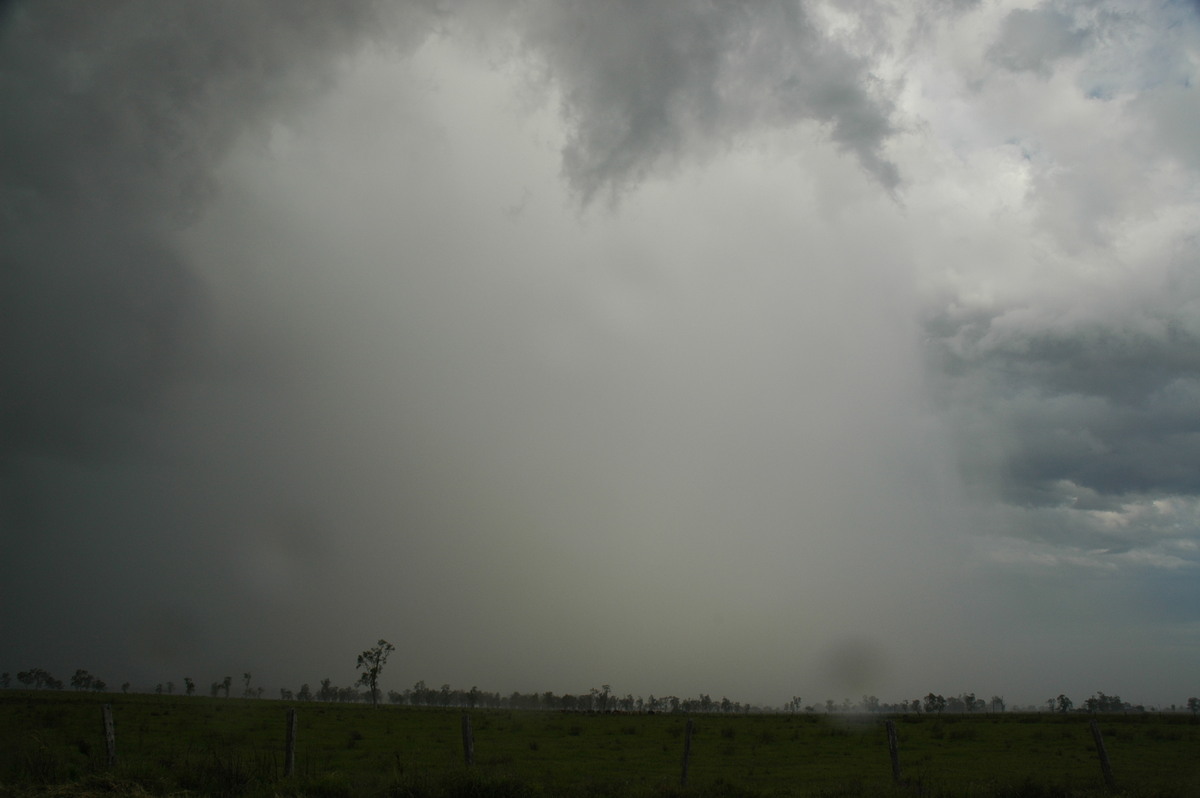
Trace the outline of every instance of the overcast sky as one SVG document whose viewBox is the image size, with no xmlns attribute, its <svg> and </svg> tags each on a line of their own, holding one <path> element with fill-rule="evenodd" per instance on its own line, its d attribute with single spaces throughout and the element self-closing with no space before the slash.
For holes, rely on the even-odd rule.
<svg viewBox="0 0 1200 798">
<path fill-rule="evenodd" d="M 1144 704 L 1181 704 L 1200 689 L 1200 4 L 1168 1 L 660 2 L 149 1 L 8 3 L 0 20 L 0 670 L 43 667 L 63 679 L 82 666 L 110 683 L 209 682 L 248 671 L 267 687 L 353 681 L 356 654 L 382 637 L 397 645 L 382 688 L 445 683 L 488 690 L 700 695 L 774 705 L 875 694 L 887 701 L 970 691 L 1023 704 L 1102 691 Z"/>
</svg>

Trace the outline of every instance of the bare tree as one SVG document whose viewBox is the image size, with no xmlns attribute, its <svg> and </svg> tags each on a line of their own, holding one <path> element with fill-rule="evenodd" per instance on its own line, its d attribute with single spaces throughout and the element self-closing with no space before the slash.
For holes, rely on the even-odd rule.
<svg viewBox="0 0 1200 798">
<path fill-rule="evenodd" d="M 395 647 L 384 639 L 380 639 L 377 644 L 358 655 L 356 668 L 364 671 L 357 683 L 369 689 L 373 707 L 377 707 L 379 694 L 378 685 L 379 675 L 386 662 L 388 657 Z"/>
</svg>

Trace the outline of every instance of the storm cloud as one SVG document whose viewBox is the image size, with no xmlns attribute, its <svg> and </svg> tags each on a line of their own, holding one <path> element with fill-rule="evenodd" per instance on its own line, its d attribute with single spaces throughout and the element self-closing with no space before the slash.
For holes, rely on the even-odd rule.
<svg viewBox="0 0 1200 798">
<path fill-rule="evenodd" d="M 768 3 L 232 3 L 11 4 L 0 29 L 0 192 L 0 601 L 8 670 L 81 668 L 139 685 L 252 671 L 268 686 L 352 679 L 353 653 L 382 636 L 398 645 L 393 688 L 420 680 L 501 690 L 709 693 L 764 703 L 875 692 L 889 701 L 963 688 L 1039 703 L 1048 694 L 1099 689 L 1147 701 L 1178 702 L 1197 661 L 1194 573 L 1200 553 L 1196 402 L 1200 395 L 1194 71 L 1200 28 L 1194 6 L 1108 3 L 844 5 Z M 1095 628 L 1125 631 L 1137 645 L 1097 663 Z"/>
</svg>

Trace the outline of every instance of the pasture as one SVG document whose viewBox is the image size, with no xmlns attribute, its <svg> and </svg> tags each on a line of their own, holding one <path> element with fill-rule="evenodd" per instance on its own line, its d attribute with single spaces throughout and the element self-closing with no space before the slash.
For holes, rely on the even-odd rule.
<svg viewBox="0 0 1200 798">
<path fill-rule="evenodd" d="M 1108 796 L 1086 714 L 894 715 L 904 782 L 894 785 L 883 716 L 810 714 L 694 715 L 688 785 L 680 786 L 687 716 L 666 714 L 599 715 L 473 709 L 474 765 L 465 765 L 461 727 L 463 710 L 244 699 L 22 691 L 0 691 L 0 796 L 116 795 L 329 796 L 788 796 Z M 1097 715 L 1120 795 L 1166 798 L 1200 795 L 1200 722 L 1185 714 Z M 285 719 L 288 708 L 298 709 L 295 776 L 284 777 Z M 101 716 L 104 703 L 112 706 L 118 761 L 108 767 Z"/>
</svg>

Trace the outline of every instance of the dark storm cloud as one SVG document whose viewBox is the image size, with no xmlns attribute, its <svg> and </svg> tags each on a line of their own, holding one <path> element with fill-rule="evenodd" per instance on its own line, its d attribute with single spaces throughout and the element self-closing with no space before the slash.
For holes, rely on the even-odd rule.
<svg viewBox="0 0 1200 798">
<path fill-rule="evenodd" d="M 169 639 L 160 634 L 164 617 L 176 633 L 171 650 L 211 647 L 212 619 L 232 609 L 206 592 L 216 580 L 235 604 L 244 597 L 229 581 L 215 540 L 236 536 L 246 517 L 270 524 L 259 487 L 214 478 L 201 441 L 228 441 L 235 427 L 183 428 L 162 413 L 175 390 L 225 356 L 213 352 L 214 310 L 205 280 L 177 245 L 176 235 L 199 217 L 215 193 L 210 174 L 241 136 L 330 86 L 340 55 L 372 36 L 401 49 L 427 32 L 434 19 L 417 4 L 288 2 L 14 3 L 0 20 L 0 286 L 0 540 L 3 546 L 0 604 L 23 612 L 5 614 L 3 634 L 12 657 L 68 664 L 90 649 L 99 668 L 117 665 L 135 677 L 141 663 L 160 661 Z M 80 611 L 79 594 L 104 595 L 104 613 Z"/>
<path fill-rule="evenodd" d="M 369 34 L 398 46 L 411 45 L 428 31 L 436 16 L 418 4 L 396 6 L 365 1 L 332 7 L 319 3 L 124 3 L 101 8 L 70 3 L 18 4 L 11 7 L 2 32 L 0 67 L 5 114 L 0 159 L 0 210 L 5 231 L 0 316 L 0 368 L 5 384 L 0 412 L 0 441 L 6 481 L 18 478 L 14 457 L 60 456 L 124 446 L 138 437 L 131 426 L 205 335 L 204 291 L 170 244 L 170 234 L 200 212 L 211 192 L 210 171 L 249 124 L 330 83 L 332 58 Z M 763 122 L 785 126 L 807 118 L 829 125 L 832 138 L 889 188 L 899 179 L 880 149 L 891 131 L 888 102 L 870 90 L 868 66 L 822 36 L 800 7 L 780 2 L 754 11 L 728 4 L 659 3 L 648 5 L 551 4 L 535 7 L 522 19 L 527 43 L 545 57 L 573 131 L 563 154 L 566 176 L 586 198 L 606 188 L 617 192 L 682 158 L 690 146 L 704 149 L 728 144 L 741 131 Z"/>
<path fill-rule="evenodd" d="M 575 0 L 532 5 L 523 20 L 527 44 L 545 57 L 551 78 L 558 84 L 571 133 L 563 154 L 565 175 L 585 199 L 605 191 L 617 195 L 650 174 L 671 170 L 689 155 L 735 144 L 740 134 L 766 125 L 788 127 L 807 120 L 826 125 L 833 141 L 859 159 L 865 169 L 888 190 L 899 184 L 898 170 L 883 154 L 883 145 L 893 131 L 891 102 L 871 75 L 870 64 L 823 34 L 800 3 L 776 2 L 752 5 L 713 2 L 597 3 Z"/>
<path fill-rule="evenodd" d="M 1083 510 L 1117 506 L 1127 496 L 1200 496 L 1200 422 L 1194 411 L 1200 401 L 1200 338 L 1187 303 L 1160 296 L 1152 311 L 1124 310 L 1114 313 L 1015 309 L 952 319 L 947 315 L 928 324 L 931 350 L 955 400 L 992 416 L 999 424 L 995 433 L 970 436 L 965 459 L 979 463 L 999 457 L 1004 494 L 1010 502 L 1031 506 L 1072 506 Z"/>
<path fill-rule="evenodd" d="M 6 109 L 0 129 L 0 216 L 5 244 L 0 259 L 0 466 L 10 509 L 18 501 L 21 458 L 94 456 L 127 448 L 139 435 L 134 419 L 145 412 L 174 372 L 185 365 L 204 324 L 204 291 L 173 249 L 169 235 L 198 213 L 210 191 L 209 172 L 247 123 L 268 108 L 310 92 L 325 79 L 327 67 L 316 54 L 337 51 L 390 18 L 372 2 L 341 4 L 337 9 L 318 3 L 127 3 L 105 4 L 51 3 L 12 4 L 0 32 L 0 101 Z"/>
<path fill-rule="evenodd" d="M 390 541 L 396 527 L 414 531 L 387 546 L 421 546 L 420 556 L 453 562 L 462 530 L 495 522 L 491 504 L 464 521 L 463 479 L 447 466 L 444 439 L 403 448 L 403 459 L 378 442 L 379 431 L 347 419 L 343 385 L 316 390 L 307 380 L 324 339 L 290 340 L 330 298 L 305 296 L 289 272 L 271 284 L 271 299 L 294 291 L 298 302 L 250 308 L 253 282 L 269 272 L 255 257 L 289 258 L 287 232 L 249 230 L 248 263 L 199 262 L 186 237 L 223 200 L 217 172 L 235 152 L 265 151 L 279 142 L 271 137 L 332 86 L 366 43 L 407 54 L 435 30 L 453 37 L 476 14 L 504 20 L 510 34 L 543 68 L 569 124 L 561 168 L 578 195 L 618 194 L 682 161 L 726 149 L 758 125 L 786 128 L 807 121 L 819 123 L 884 186 L 895 186 L 896 170 L 882 153 L 892 109 L 862 60 L 826 38 L 798 7 L 777 3 L 755 12 L 718 3 L 451 5 L 457 23 L 432 3 L 228 2 L 27 3 L 9 6 L 0 39 L 0 383 L 0 530 L 6 554 L 0 569 L 0 605 L 27 609 L 0 622 L 13 667 L 44 665 L 124 669 L 133 676 L 206 660 L 206 667 L 235 670 L 272 656 L 254 642 L 285 606 L 296 647 L 310 623 L 348 635 L 343 616 L 361 604 L 341 536 L 363 532 Z M 320 217 L 329 241 L 350 241 L 342 257 L 362 261 L 366 250 L 344 233 L 362 216 Z M 429 363 L 440 364 L 461 323 L 449 337 L 422 344 L 397 336 Z M 442 275 L 440 238 L 412 270 Z M 415 596 L 438 595 L 436 569 L 410 579 Z M 388 86 L 379 96 L 402 110 L 420 91 Z M 482 413 L 473 423 L 493 437 L 506 434 Z M 104 609 L 80 608 L 77 596 L 102 594 Z M 398 400 L 381 423 L 412 411 Z M 463 458 L 479 461 L 478 441 L 471 440 Z M 416 430 L 430 427 L 428 417 L 404 422 Z M 371 123 L 354 119 L 348 127 L 370 133 Z M 346 379 L 369 382 L 364 367 Z"/>
</svg>

